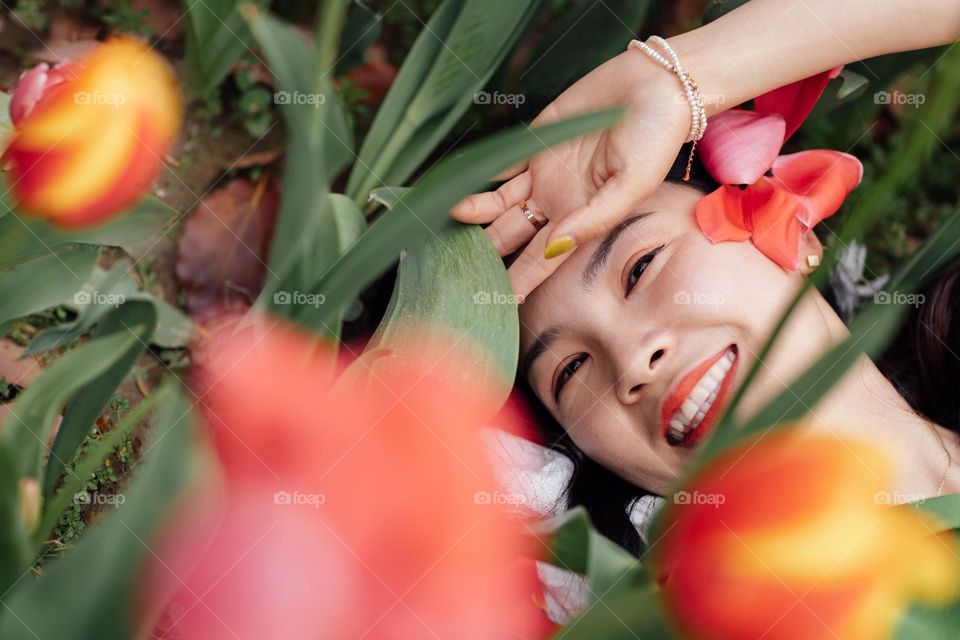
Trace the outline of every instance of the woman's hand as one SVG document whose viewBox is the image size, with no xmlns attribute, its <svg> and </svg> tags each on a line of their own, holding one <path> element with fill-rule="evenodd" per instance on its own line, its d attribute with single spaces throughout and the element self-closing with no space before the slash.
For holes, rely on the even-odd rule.
<svg viewBox="0 0 960 640">
<path fill-rule="evenodd" d="M 493 223 L 485 230 L 502 256 L 528 245 L 508 270 L 515 294 L 525 296 L 559 266 L 576 244 L 582 244 L 612 227 L 661 183 L 690 132 L 690 110 L 677 77 L 638 51 L 626 51 L 597 68 L 566 90 L 532 122 L 536 125 L 611 106 L 627 106 L 623 119 L 613 128 L 553 147 L 534 156 L 529 162 L 500 174 L 499 179 L 513 177 L 495 191 L 468 196 L 452 210 L 451 216 L 466 223 Z M 539 233 L 520 208 L 523 200 L 533 213 L 550 221 Z"/>
<path fill-rule="evenodd" d="M 556 269 L 570 250 L 611 228 L 661 183 L 690 131 L 690 111 L 676 76 L 638 51 L 625 51 L 572 85 L 533 121 L 538 124 L 609 106 L 627 106 L 626 115 L 614 128 L 543 151 L 526 164 L 497 177 L 511 179 L 495 191 L 470 196 L 456 206 L 450 215 L 463 222 L 492 223 L 486 230 L 502 256 L 530 243 L 508 271 L 517 295 L 526 295 Z M 668 39 L 687 72 L 698 82 L 709 116 L 776 88 L 850 62 L 884 54 L 946 44 L 960 37 L 960 3 L 941 0 L 915 0 L 907 6 L 898 0 L 751 0 L 712 23 Z M 538 233 L 518 205 L 521 200 L 549 223 Z"/>
</svg>

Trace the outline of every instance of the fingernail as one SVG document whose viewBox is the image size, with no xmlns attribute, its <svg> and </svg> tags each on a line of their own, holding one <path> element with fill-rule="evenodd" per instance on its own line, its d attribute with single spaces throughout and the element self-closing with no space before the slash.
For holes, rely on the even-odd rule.
<svg viewBox="0 0 960 640">
<path fill-rule="evenodd" d="M 545 248 L 544 253 L 544 258 L 548 260 L 566 253 L 574 248 L 576 244 L 573 238 L 567 234 L 556 238 L 549 242 Z"/>
</svg>

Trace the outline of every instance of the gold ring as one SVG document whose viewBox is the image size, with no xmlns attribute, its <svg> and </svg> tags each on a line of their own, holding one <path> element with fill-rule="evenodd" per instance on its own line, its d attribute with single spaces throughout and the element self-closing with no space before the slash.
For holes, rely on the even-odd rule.
<svg viewBox="0 0 960 640">
<path fill-rule="evenodd" d="M 546 219 L 539 217 L 530 209 L 525 200 L 521 200 L 520 203 L 521 210 L 526 218 L 535 229 L 537 231 L 541 230 L 547 223 Z"/>
</svg>

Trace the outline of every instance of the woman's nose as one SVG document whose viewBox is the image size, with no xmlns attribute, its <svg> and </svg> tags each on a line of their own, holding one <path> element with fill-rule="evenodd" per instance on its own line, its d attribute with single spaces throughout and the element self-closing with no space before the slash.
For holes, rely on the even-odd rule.
<svg viewBox="0 0 960 640">
<path fill-rule="evenodd" d="M 638 345 L 633 346 L 621 345 L 621 353 L 615 354 L 617 382 L 615 386 L 618 399 L 624 404 L 631 404 L 637 401 L 644 386 L 659 379 L 666 369 L 666 364 L 673 352 L 674 342 L 669 332 L 658 332 L 648 336 Z"/>
</svg>

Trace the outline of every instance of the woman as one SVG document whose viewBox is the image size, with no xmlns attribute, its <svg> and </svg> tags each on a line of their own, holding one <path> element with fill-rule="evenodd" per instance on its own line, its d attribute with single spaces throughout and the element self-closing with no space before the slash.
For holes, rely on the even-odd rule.
<svg viewBox="0 0 960 640">
<path fill-rule="evenodd" d="M 569 495 L 569 504 L 586 504 L 599 530 L 638 553 L 641 541 L 628 516 L 630 504 L 643 493 L 663 494 L 679 474 L 743 380 L 777 319 L 822 255 L 820 243 L 809 229 L 799 240 L 797 268 L 790 268 L 753 242 L 711 242 L 695 212 L 699 201 L 716 186 L 705 177 L 682 180 L 687 153 L 676 155 L 691 130 L 692 117 L 677 77 L 640 51 L 627 51 L 588 74 L 543 111 L 540 122 L 607 105 L 627 103 L 629 113 L 618 126 L 538 155 L 495 192 L 469 197 L 452 212 L 457 219 L 491 223 L 487 232 L 503 256 L 523 249 L 508 269 L 517 294 L 529 294 L 521 308 L 521 380 L 526 382 L 551 420 L 563 427 L 547 442 L 565 448 L 577 464 Z M 904 11 L 901 3 L 754 0 L 709 25 L 668 41 L 704 96 L 707 117 L 765 92 L 859 58 L 946 43 L 960 36 L 960 4 L 921 0 Z M 922 323 L 908 326 L 883 370 L 864 357 L 809 412 L 809 428 L 869 440 L 889 449 L 900 463 L 892 501 L 906 501 L 960 490 L 960 448 L 955 400 L 922 385 L 910 360 L 926 357 L 908 349 Z M 847 332 L 842 321 L 818 292 L 804 297 L 738 408 L 746 416 L 777 394 Z M 956 327 L 922 333 L 956 373 Z M 923 313 L 942 307 L 954 288 L 954 278 L 936 286 L 937 297 Z M 531 216 L 531 209 L 550 221 L 541 230 Z"/>
<path fill-rule="evenodd" d="M 805 261 L 799 273 L 780 267 L 749 242 L 711 243 L 698 228 L 693 209 L 710 186 L 706 179 L 682 181 L 682 156 L 664 184 L 608 235 L 585 244 L 521 304 L 521 383 L 539 403 L 538 423 L 546 427 L 546 443 L 563 451 L 576 463 L 567 498 L 569 506 L 585 505 L 599 530 L 637 554 L 641 541 L 628 515 L 634 500 L 647 493 L 663 496 L 691 458 L 752 366 L 770 331 L 812 268 Z M 960 353 L 960 317 L 937 336 L 929 322 L 911 322 L 900 339 L 907 351 L 891 356 L 883 371 L 863 356 L 818 404 L 808 408 L 807 429 L 863 440 L 885 447 L 899 464 L 890 502 L 904 502 L 960 490 L 960 447 L 955 390 L 960 382 L 956 353 Z M 812 289 L 791 317 L 739 407 L 738 415 L 749 415 L 779 393 L 822 354 L 848 335 L 844 323 L 818 291 Z M 939 396 L 917 376 L 920 364 L 930 362 L 936 353 L 950 363 L 949 377 L 940 381 Z M 929 309 L 956 301 L 956 271 L 937 294 L 927 291 Z M 922 330 L 930 348 L 917 352 L 910 333 Z M 819 243 L 812 236 L 805 241 L 820 255 Z M 898 379 L 899 387 L 885 377 L 885 372 Z M 923 416 L 939 415 L 943 425 Z"/>
</svg>

